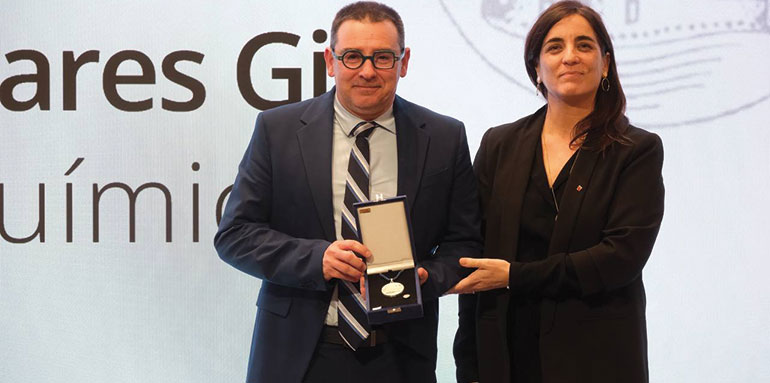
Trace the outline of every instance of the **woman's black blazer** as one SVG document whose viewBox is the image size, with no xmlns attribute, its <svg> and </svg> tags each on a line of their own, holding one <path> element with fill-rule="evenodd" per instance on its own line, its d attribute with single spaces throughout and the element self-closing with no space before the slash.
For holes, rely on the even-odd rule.
<svg viewBox="0 0 770 383">
<path fill-rule="evenodd" d="M 657 135 L 629 125 L 626 132 L 631 144 L 612 143 L 604 152 L 580 150 L 560 203 L 560 211 L 550 242 L 547 262 L 555 257 L 569 257 L 574 267 L 582 294 L 579 298 L 558 298 L 539 288 L 537 283 L 550 275 L 532 276 L 524 264 L 515 262 L 522 202 L 545 117 L 545 107 L 534 114 L 513 123 L 489 129 L 484 136 L 474 162 L 484 219 L 485 246 L 484 257 L 505 259 L 512 262 L 509 288 L 460 296 L 460 320 L 454 346 L 458 381 L 509 382 L 507 315 L 511 293 L 541 297 L 540 334 L 540 354 L 543 382 L 626 382 L 648 382 L 645 294 L 642 279 L 642 270 L 651 252 L 662 221 L 664 206 L 664 188 L 662 179 L 663 147 Z M 564 262 L 557 262 L 544 273 L 563 273 Z"/>
</svg>

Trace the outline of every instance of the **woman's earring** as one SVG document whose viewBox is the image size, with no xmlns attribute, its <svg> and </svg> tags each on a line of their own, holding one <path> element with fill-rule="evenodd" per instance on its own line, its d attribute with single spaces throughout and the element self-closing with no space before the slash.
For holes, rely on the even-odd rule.
<svg viewBox="0 0 770 383">
<path fill-rule="evenodd" d="M 539 76 L 537 76 L 536 81 L 536 96 L 540 95 L 540 90 L 541 80 Z"/>
<path fill-rule="evenodd" d="M 610 81 L 609 81 L 607 76 L 604 76 L 601 81 L 600 84 L 601 87 L 603 91 L 608 92 L 610 89 Z"/>
</svg>

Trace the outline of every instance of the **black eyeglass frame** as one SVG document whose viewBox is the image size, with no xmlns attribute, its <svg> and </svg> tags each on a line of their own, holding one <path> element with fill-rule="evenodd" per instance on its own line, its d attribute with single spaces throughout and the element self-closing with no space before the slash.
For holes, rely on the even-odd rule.
<svg viewBox="0 0 770 383">
<path fill-rule="evenodd" d="M 367 56 L 363 54 L 360 50 L 354 49 L 344 50 L 341 55 L 337 55 L 333 50 L 331 51 L 333 58 L 340 61 L 346 68 L 353 70 L 361 68 L 367 60 L 370 60 L 374 68 L 377 69 L 389 70 L 394 68 L 396 63 L 397 62 L 403 59 L 406 50 L 402 50 L 400 54 L 395 54 L 397 53 L 390 50 L 382 50 L 374 51 L 371 55 Z M 392 63 L 390 67 L 378 67 L 374 59 L 375 55 L 380 53 L 387 53 L 393 55 Z M 344 57 L 350 53 L 355 53 L 360 54 L 362 58 L 361 62 L 358 66 L 352 67 L 346 64 Z"/>
</svg>

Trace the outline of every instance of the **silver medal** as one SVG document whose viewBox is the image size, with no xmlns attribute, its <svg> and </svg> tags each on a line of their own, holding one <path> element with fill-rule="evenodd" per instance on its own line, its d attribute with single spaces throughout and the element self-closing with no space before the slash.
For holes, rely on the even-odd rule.
<svg viewBox="0 0 770 383">
<path fill-rule="evenodd" d="M 384 285 L 381 290 L 382 294 L 389 297 L 394 297 L 402 293 L 405 289 L 404 285 L 398 282 L 391 281 L 391 282 Z"/>
</svg>

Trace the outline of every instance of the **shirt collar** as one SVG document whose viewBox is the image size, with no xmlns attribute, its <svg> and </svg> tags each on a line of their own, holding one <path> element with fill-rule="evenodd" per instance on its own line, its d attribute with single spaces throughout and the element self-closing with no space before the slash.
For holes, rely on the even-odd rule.
<svg viewBox="0 0 770 383">
<path fill-rule="evenodd" d="M 335 117 L 345 135 L 349 136 L 351 132 L 357 124 L 363 120 L 350 112 L 341 104 L 336 94 L 335 93 L 334 102 L 334 109 Z M 392 105 L 382 114 L 373 120 L 385 130 L 395 135 L 395 119 L 393 113 L 393 107 Z"/>
</svg>

